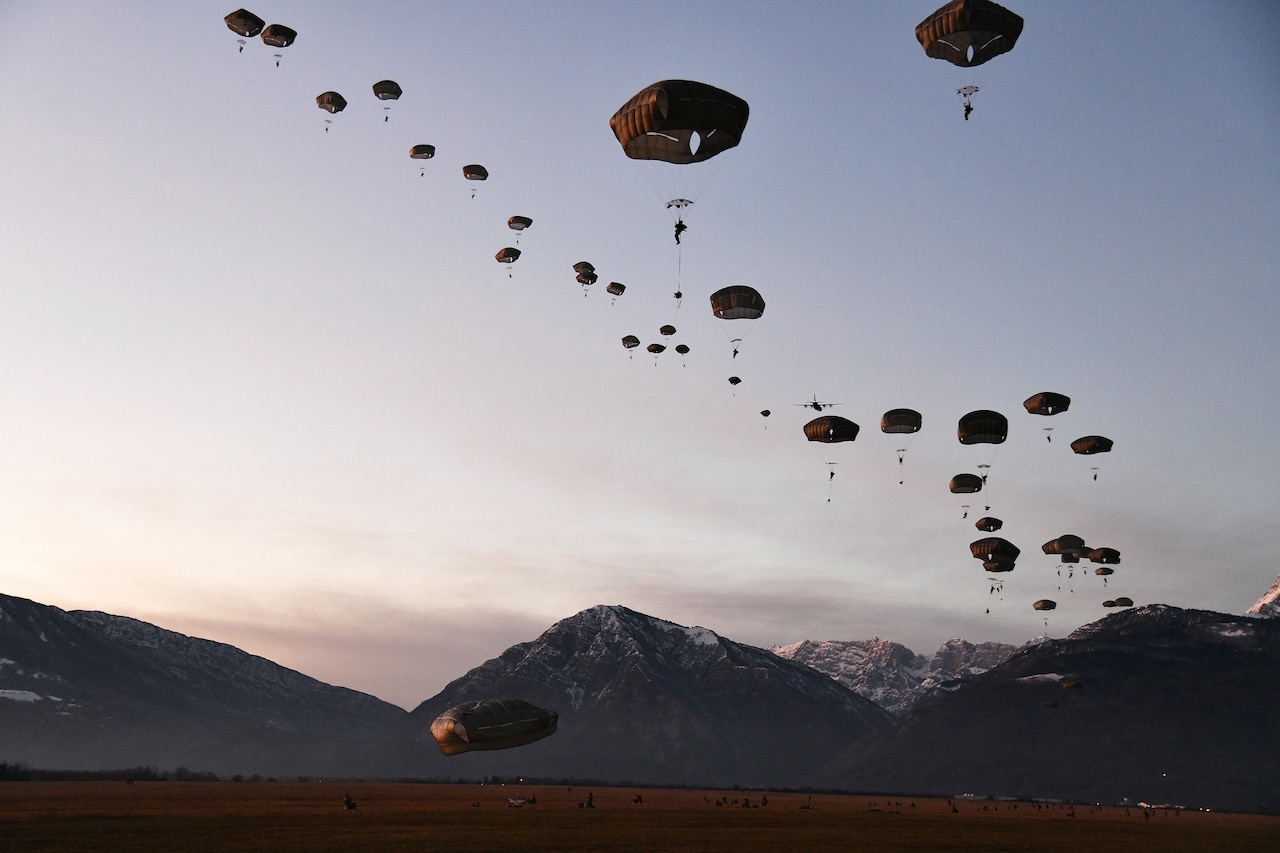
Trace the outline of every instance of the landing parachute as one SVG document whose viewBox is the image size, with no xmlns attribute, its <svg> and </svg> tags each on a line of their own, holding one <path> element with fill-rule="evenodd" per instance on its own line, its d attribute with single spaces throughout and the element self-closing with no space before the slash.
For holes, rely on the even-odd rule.
<svg viewBox="0 0 1280 853">
<path fill-rule="evenodd" d="M 557 731 L 558 714 L 554 711 L 543 709 L 521 699 L 489 699 L 460 704 L 442 713 L 431 723 L 431 734 L 444 755 L 449 756 L 469 751 L 505 749 L 529 744 L 553 734 Z"/>
</svg>

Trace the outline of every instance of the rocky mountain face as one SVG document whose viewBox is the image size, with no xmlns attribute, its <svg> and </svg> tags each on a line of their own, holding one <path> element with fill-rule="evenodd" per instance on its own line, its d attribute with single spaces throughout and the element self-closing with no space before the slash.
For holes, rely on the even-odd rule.
<svg viewBox="0 0 1280 853">
<path fill-rule="evenodd" d="M 770 647 L 770 651 L 786 659 L 812 667 L 899 717 L 917 705 L 959 688 L 965 680 L 1005 661 L 1017 650 L 1017 646 L 998 643 L 975 644 L 959 639 L 947 640 L 929 660 L 900 644 L 876 638 L 865 641 L 804 641 L 784 646 Z"/>
<path fill-rule="evenodd" d="M 133 619 L 96 612 L 68 611 L 0 594 L 0 760 L 51 769 L 105 769 L 147 766 L 170 769 L 180 767 L 223 774 L 308 775 L 370 771 L 361 754 L 368 743 L 408 712 L 371 696 L 320 682 L 233 647 L 172 632 Z"/>
<path fill-rule="evenodd" d="M 855 789 L 924 792 L 952 795 L 965 792 L 1066 798 L 1084 802 L 1144 801 L 1269 810 L 1280 808 L 1280 775 L 1271 745 L 1280 704 L 1280 621 L 1153 605 L 1116 613 L 1079 629 L 1066 638 L 1025 647 L 1005 662 L 968 680 L 961 689 L 917 708 L 839 756 L 820 774 L 824 784 Z"/>
<path fill-rule="evenodd" d="M 1248 609 L 1247 614 L 1271 618 L 1280 616 L 1280 578 L 1279 576 L 1268 591 L 1255 604 Z"/>
<path fill-rule="evenodd" d="M 892 717 L 878 706 L 813 669 L 780 658 L 764 650 L 727 640 L 704 628 L 687 628 L 618 606 L 597 606 L 555 623 L 537 639 L 517 645 L 449 684 L 442 692 L 413 710 L 402 729 L 424 747 L 423 776 L 451 772 L 473 778 L 487 774 L 566 777 L 700 785 L 806 786 L 833 748 L 850 744 L 888 724 Z M 517 750 L 464 754 L 444 759 L 429 738 L 429 724 L 439 713 L 465 700 L 502 697 L 520 698 L 560 713 L 556 735 Z"/>
</svg>

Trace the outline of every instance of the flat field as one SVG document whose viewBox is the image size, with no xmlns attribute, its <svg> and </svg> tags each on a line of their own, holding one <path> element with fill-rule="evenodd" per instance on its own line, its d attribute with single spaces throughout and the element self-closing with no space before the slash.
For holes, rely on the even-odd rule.
<svg viewBox="0 0 1280 853">
<path fill-rule="evenodd" d="M 1274 851 L 1280 849 L 1280 816 L 1203 812 L 1067 805 L 779 792 L 508 785 L 380 783 L 172 782 L 0 782 L 0 847 L 7 851 L 237 850 L 290 851 L 625 851 L 901 851 L 970 850 L 974 851 L 1077 850 L 1102 851 Z M 537 799 L 518 808 L 509 804 L 508 798 Z M 355 810 L 343 809 L 344 794 L 356 801 Z"/>
</svg>

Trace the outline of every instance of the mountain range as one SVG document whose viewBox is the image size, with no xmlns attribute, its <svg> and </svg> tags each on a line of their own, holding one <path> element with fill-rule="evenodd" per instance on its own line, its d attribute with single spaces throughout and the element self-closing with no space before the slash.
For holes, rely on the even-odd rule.
<svg viewBox="0 0 1280 853">
<path fill-rule="evenodd" d="M 127 617 L 60 609 L 0 594 L 0 761 L 44 768 L 184 767 L 226 775 L 465 779 L 501 776 L 709 786 L 802 787 L 954 794 L 960 791 L 1113 801 L 1122 797 L 1270 810 L 1280 807 L 1280 778 L 1267 745 L 1280 695 L 1280 622 L 1265 611 L 1239 616 L 1155 605 L 1116 612 L 1059 640 L 1038 639 L 1020 647 L 949 640 L 929 660 L 887 640 L 804 642 L 767 650 L 733 642 L 705 628 L 688 628 L 616 605 L 589 607 L 465 674 L 410 712 L 365 694 L 328 685 L 227 645 L 177 634 Z M 559 713 L 558 734 L 520 749 L 442 756 L 429 735 L 430 723 L 439 713 L 466 700 L 505 696 L 522 698 Z"/>
</svg>

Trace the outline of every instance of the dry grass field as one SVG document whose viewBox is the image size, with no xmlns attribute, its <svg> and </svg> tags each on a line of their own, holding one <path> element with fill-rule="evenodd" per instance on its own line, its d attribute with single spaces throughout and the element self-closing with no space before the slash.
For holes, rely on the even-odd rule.
<svg viewBox="0 0 1280 853">
<path fill-rule="evenodd" d="M 432 784 L 209 782 L 0 782 L 0 848 L 9 851 L 201 851 L 205 850 L 268 851 L 655 851 L 909 851 L 960 850 L 983 851 L 1280 851 L 1280 817 L 1133 809 L 1058 806 L 955 800 L 955 813 L 947 800 L 769 792 L 764 805 L 760 792 L 545 786 L 496 786 Z M 536 798 L 536 803 L 511 808 L 507 798 Z M 357 803 L 355 810 L 343 809 L 344 793 Z M 590 794 L 594 808 L 583 806 Z"/>
</svg>

